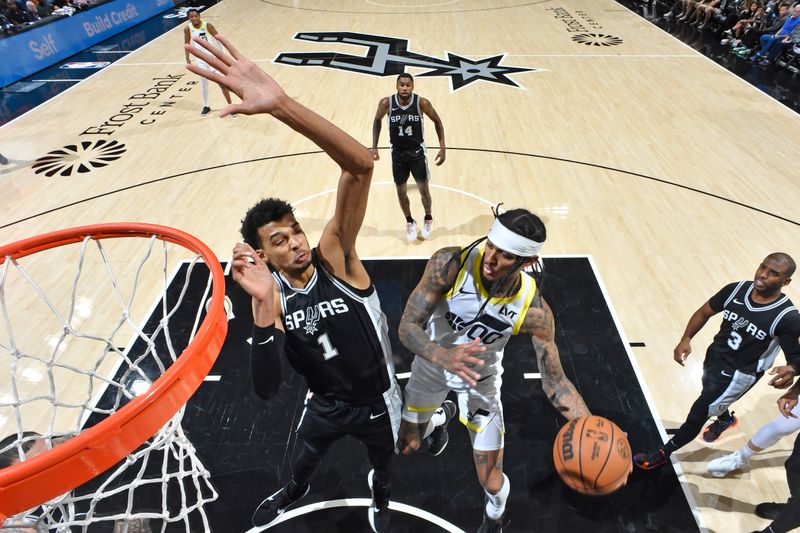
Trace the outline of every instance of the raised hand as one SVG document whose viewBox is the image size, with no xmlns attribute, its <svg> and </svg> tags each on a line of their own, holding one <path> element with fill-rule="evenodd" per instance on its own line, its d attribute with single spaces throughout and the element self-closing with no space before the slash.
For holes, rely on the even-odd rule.
<svg viewBox="0 0 800 533">
<path fill-rule="evenodd" d="M 255 299 L 262 302 L 270 302 L 273 297 L 274 279 L 266 264 L 250 245 L 243 243 L 237 243 L 234 248 L 231 274 L 233 279 L 249 294 Z"/>
<path fill-rule="evenodd" d="M 196 38 L 192 40 L 205 50 L 185 43 L 185 50 L 210 66 L 217 71 L 208 70 L 193 64 L 187 64 L 186 68 L 192 72 L 224 86 L 242 99 L 241 104 L 229 104 L 219 114 L 223 116 L 233 113 L 250 115 L 261 113 L 273 113 L 279 106 L 280 100 L 287 95 L 275 80 L 243 55 L 224 37 L 217 35 L 217 40 L 225 46 L 227 53 L 221 50 L 204 40 Z"/>
</svg>

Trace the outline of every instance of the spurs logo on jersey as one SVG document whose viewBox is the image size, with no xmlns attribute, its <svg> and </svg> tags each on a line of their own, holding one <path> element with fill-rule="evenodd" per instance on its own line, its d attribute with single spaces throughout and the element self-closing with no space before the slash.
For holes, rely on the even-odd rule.
<svg viewBox="0 0 800 533">
<path fill-rule="evenodd" d="M 317 324 L 321 318 L 323 319 L 331 316 L 348 312 L 349 308 L 342 298 L 336 298 L 329 301 L 325 301 L 317 303 L 313 306 L 309 306 L 304 309 L 298 309 L 285 317 L 285 326 L 287 330 L 292 331 L 302 326 L 306 333 L 310 335 L 317 331 Z"/>
<path fill-rule="evenodd" d="M 479 310 L 489 294 L 481 282 L 480 273 L 483 256 L 483 251 L 476 247 L 469 252 L 452 288 L 446 293 L 429 320 L 427 330 L 431 339 L 444 347 L 450 347 L 480 339 L 480 343 L 487 349 L 476 356 L 484 361 L 484 365 L 474 369 L 483 377 L 493 374 L 499 375 L 503 372 L 501 364 L 504 348 L 511 335 L 518 333 L 537 290 L 535 279 L 526 274 L 519 272 L 520 287 L 516 294 L 505 297 L 492 297 L 478 317 Z"/>
<path fill-rule="evenodd" d="M 734 331 L 738 331 L 744 329 L 744 331 L 759 340 L 763 340 L 767 337 L 767 333 L 748 320 L 740 317 L 737 313 L 727 310 L 723 311 L 723 319 L 733 322 L 730 328 Z"/>
</svg>

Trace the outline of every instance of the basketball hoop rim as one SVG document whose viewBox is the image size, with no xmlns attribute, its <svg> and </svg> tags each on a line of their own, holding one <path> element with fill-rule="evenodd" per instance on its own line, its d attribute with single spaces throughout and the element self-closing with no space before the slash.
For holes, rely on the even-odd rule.
<svg viewBox="0 0 800 533">
<path fill-rule="evenodd" d="M 201 256 L 212 274 L 211 302 L 194 338 L 170 367 L 145 392 L 99 423 L 61 444 L 29 460 L 0 470 L 0 524 L 7 517 L 26 511 L 75 488 L 100 474 L 118 462 L 155 434 L 191 397 L 210 370 L 223 344 L 227 331 L 227 314 L 224 308 L 225 284 L 223 271 L 217 258 L 207 245 L 194 236 L 171 227 L 140 222 L 120 222 L 83 226 L 55 231 L 0 246 L 0 266 L 10 259 L 16 259 L 63 245 L 82 242 L 85 238 L 100 239 L 135 237 L 149 238 L 155 235 L 158 239 L 183 246 Z"/>
</svg>

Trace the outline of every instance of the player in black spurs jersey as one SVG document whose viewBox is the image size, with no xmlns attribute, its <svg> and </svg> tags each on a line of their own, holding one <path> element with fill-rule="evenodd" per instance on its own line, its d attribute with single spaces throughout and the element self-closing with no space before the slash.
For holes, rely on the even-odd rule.
<svg viewBox="0 0 800 533">
<path fill-rule="evenodd" d="M 709 418 L 716 415 L 716 420 L 706 428 L 703 437 L 706 442 L 714 442 L 726 430 L 736 425 L 739 421 L 728 409 L 730 405 L 745 394 L 774 363 L 779 350 L 783 351 L 788 364 L 772 369 L 769 384 L 780 389 L 791 386 L 794 377 L 800 373 L 800 315 L 788 297 L 781 292 L 782 287 L 788 285 L 796 268 L 794 260 L 786 253 L 772 253 L 758 266 L 753 282 L 745 281 L 729 283 L 692 315 L 681 340 L 674 350 L 673 359 L 682 366 L 691 352 L 690 342 L 712 316 L 722 312 L 722 324 L 712 343 L 707 349 L 702 378 L 702 392 L 691 408 L 684 423 L 667 443 L 648 452 L 634 455 L 634 464 L 643 469 L 651 469 L 666 464 L 671 454 L 687 444 L 698 435 Z"/>
<path fill-rule="evenodd" d="M 394 373 L 386 322 L 374 287 L 354 247 L 365 213 L 374 163 L 369 150 L 337 127 L 289 97 L 275 81 L 220 37 L 230 56 L 200 41 L 213 57 L 186 46 L 190 53 L 200 56 L 221 74 L 190 66 L 191 71 L 225 85 L 243 99 L 243 103 L 226 107 L 220 115 L 268 113 L 304 135 L 325 151 L 341 168 L 334 214 L 325 227 L 316 248 L 312 249 L 290 205 L 277 199 L 262 199 L 247 212 L 240 229 L 246 243 L 237 244 L 233 250 L 232 277 L 252 296 L 254 322 L 251 361 L 254 386 L 260 397 L 269 398 L 280 386 L 280 367 L 283 352 L 292 367 L 306 379 L 310 390 L 298 431 L 298 447 L 289 483 L 262 502 L 252 518 L 255 526 L 267 525 L 309 491 L 309 481 L 317 465 L 333 442 L 348 434 L 364 443 L 373 469 L 367 479 L 374 499 L 367 515 L 373 531 L 386 531 L 389 518 L 390 469 L 400 419 L 401 399 Z"/>
<path fill-rule="evenodd" d="M 431 214 L 432 202 L 429 187 L 430 174 L 428 170 L 426 148 L 424 141 L 424 129 L 423 114 L 427 115 L 434 123 L 440 146 L 435 159 L 436 167 L 444 163 L 446 156 L 445 137 L 443 123 L 429 100 L 413 93 L 414 85 L 413 77 L 407 73 L 403 73 L 398 76 L 396 84 L 397 94 L 380 99 L 373 124 L 372 153 L 375 160 L 380 160 L 377 147 L 383 117 L 387 115 L 390 142 L 392 146 L 392 172 L 401 209 L 406 219 L 406 236 L 409 241 L 417 240 L 417 225 L 412 216 L 407 190 L 409 174 L 413 175 L 418 187 L 425 212 L 421 234 L 426 240 L 432 232 L 433 219 Z"/>
</svg>

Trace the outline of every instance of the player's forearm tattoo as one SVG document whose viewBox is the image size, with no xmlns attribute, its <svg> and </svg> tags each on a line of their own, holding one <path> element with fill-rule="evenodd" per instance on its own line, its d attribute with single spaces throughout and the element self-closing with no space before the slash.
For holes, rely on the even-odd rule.
<svg viewBox="0 0 800 533">
<path fill-rule="evenodd" d="M 555 340 L 555 322 L 549 307 L 544 300 L 539 300 L 537 305 L 530 309 L 523 325 L 523 331 L 531 334 L 542 382 L 543 389 L 549 401 L 565 418 L 572 419 L 590 414 L 587 406 L 574 386 L 564 374 Z"/>
<path fill-rule="evenodd" d="M 451 286 L 458 272 L 458 260 L 460 256 L 458 248 L 451 248 L 438 251 L 430 259 L 422 279 L 409 297 L 401 320 L 398 333 L 401 341 L 409 350 L 437 364 L 435 352 L 439 345 L 431 341 L 425 330 L 427 322 L 443 295 Z"/>
</svg>

